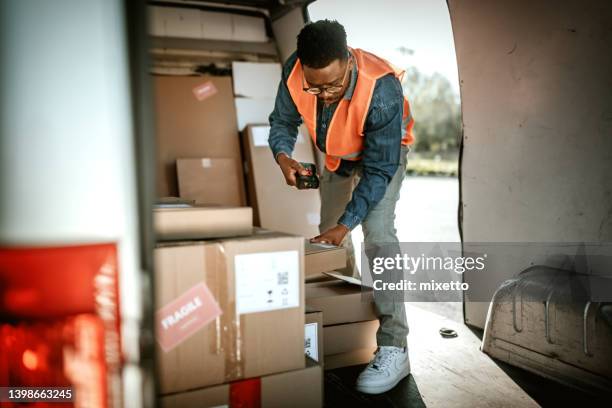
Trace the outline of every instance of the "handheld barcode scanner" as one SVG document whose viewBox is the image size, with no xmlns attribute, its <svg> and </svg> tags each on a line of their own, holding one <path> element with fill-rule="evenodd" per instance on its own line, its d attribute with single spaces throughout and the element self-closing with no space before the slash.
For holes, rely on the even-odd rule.
<svg viewBox="0 0 612 408">
<path fill-rule="evenodd" d="M 315 165 L 311 163 L 303 163 L 299 163 L 309 172 L 308 175 L 302 175 L 297 172 L 296 175 L 296 187 L 299 189 L 317 189 L 319 186 L 319 178 L 318 178 Z"/>
</svg>

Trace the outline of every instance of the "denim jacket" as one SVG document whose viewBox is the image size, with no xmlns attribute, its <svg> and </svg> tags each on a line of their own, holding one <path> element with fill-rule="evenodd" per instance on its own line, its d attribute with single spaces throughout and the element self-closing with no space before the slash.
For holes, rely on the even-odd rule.
<svg viewBox="0 0 612 408">
<path fill-rule="evenodd" d="M 402 131 L 403 93 L 400 82 L 391 73 L 377 80 L 367 115 L 364 130 L 364 150 L 360 161 L 342 160 L 336 174 L 347 176 L 352 175 L 357 166 L 361 166 L 361 177 L 353 192 L 352 197 L 338 223 L 346 226 L 351 230 L 362 222 L 369 212 L 384 196 L 387 186 L 397 170 L 400 162 Z M 295 52 L 285 63 L 275 102 L 275 107 L 269 118 L 270 125 L 269 144 L 275 159 L 280 152 L 291 156 L 297 138 L 298 128 L 303 121 L 291 97 L 286 83 L 297 58 Z M 317 125 L 316 145 L 324 153 L 328 127 L 338 103 L 326 107 L 323 103 L 317 102 Z M 351 100 L 359 73 L 355 64 L 348 87 L 343 98 Z"/>
</svg>

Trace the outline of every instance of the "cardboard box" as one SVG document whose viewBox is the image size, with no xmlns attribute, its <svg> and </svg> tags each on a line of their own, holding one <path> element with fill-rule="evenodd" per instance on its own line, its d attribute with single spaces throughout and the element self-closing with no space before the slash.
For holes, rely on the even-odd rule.
<svg viewBox="0 0 612 408">
<path fill-rule="evenodd" d="M 188 206 L 184 208 L 154 208 L 153 213 L 155 230 L 158 240 L 198 239 L 242 236 L 252 234 L 253 225 L 252 218 L 252 209 L 248 207 L 210 207 Z"/>
<path fill-rule="evenodd" d="M 270 97 L 266 98 L 256 98 L 236 97 L 234 101 L 235 105 L 238 128 L 241 132 L 250 124 L 267 123 L 270 113 L 274 110 L 275 99 Z"/>
<path fill-rule="evenodd" d="M 240 62 L 236 61 L 232 63 L 232 74 L 234 95 L 237 96 L 252 98 L 275 98 L 277 93 L 278 87 L 282 77 L 282 66 L 278 63 Z"/>
<path fill-rule="evenodd" d="M 243 133 L 243 143 L 246 163 L 249 204 L 254 208 L 254 224 L 268 229 L 300 235 L 307 238 L 313 237 L 319 234 L 318 226 L 320 219 L 320 197 L 318 189 L 300 190 L 287 185 L 280 169 L 273 156 L 268 144 L 269 126 L 247 126 L 247 131 Z M 304 162 L 313 162 L 312 141 L 302 132 L 296 143 L 293 156 L 296 160 Z"/>
<path fill-rule="evenodd" d="M 154 75 L 153 80 L 155 91 L 155 115 L 157 162 L 157 196 L 178 196 L 176 162 L 177 158 L 230 158 L 236 160 L 236 173 L 242 174 L 242 163 L 231 77 L 222 77 L 205 75 L 200 77 L 174 76 L 164 76 Z M 244 190 L 243 178 L 239 178 L 239 189 Z"/>
<path fill-rule="evenodd" d="M 338 324 L 374 320 L 378 318 L 375 314 L 373 300 L 373 293 L 370 289 L 362 291 L 362 287 L 344 282 L 344 281 L 335 280 L 327 282 L 305 283 L 306 303 L 312 309 L 323 311 L 323 326 Z"/>
<path fill-rule="evenodd" d="M 327 326 L 323 327 L 324 348 L 326 355 L 331 355 L 343 353 L 360 349 L 376 347 L 377 343 L 376 339 L 376 335 L 379 325 L 379 320 L 370 320 L 372 321 L 359 322 Z"/>
<path fill-rule="evenodd" d="M 259 234 L 247 237 L 212 241 L 195 241 L 159 244 L 155 251 L 155 292 L 157 355 L 160 393 L 165 394 L 179 392 L 246 378 L 304 368 L 303 238 L 277 234 Z"/>
<path fill-rule="evenodd" d="M 192 408 L 240 406 L 247 407 L 283 408 L 287 407 L 300 408 L 315 408 L 323 406 L 323 377 L 322 366 L 307 358 L 306 368 L 265 376 L 258 379 L 242 381 L 205 388 L 162 397 L 160 401 L 163 408 Z"/>
<path fill-rule="evenodd" d="M 306 278 L 318 275 L 322 273 L 345 268 L 347 261 L 347 253 L 345 247 L 337 246 L 326 244 L 314 244 L 306 240 L 305 245 L 305 274 Z"/>
<path fill-rule="evenodd" d="M 305 342 L 304 346 L 306 355 L 321 364 L 323 364 L 324 350 L 324 346 L 323 335 L 324 331 L 323 326 L 323 317 L 322 312 L 311 309 L 307 307 L 305 315 Z"/>
<path fill-rule="evenodd" d="M 374 358 L 374 354 L 376 350 L 376 346 L 371 348 L 361 349 L 343 353 L 325 356 L 325 370 L 327 370 L 357 365 L 367 364 Z"/>
<path fill-rule="evenodd" d="M 240 187 L 243 185 L 243 174 L 238 172 L 239 167 L 235 158 L 198 158 L 196 159 L 177 159 L 177 166 L 179 193 L 181 198 L 193 200 L 198 204 L 204 205 L 241 206 L 247 205 L 244 189 Z"/>
</svg>

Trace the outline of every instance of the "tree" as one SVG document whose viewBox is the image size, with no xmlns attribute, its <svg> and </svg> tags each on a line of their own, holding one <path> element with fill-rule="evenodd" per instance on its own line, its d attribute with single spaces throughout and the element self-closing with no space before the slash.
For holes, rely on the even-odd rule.
<svg viewBox="0 0 612 408">
<path fill-rule="evenodd" d="M 422 151 L 445 152 L 458 149 L 461 132 L 461 117 L 459 97 L 453 90 L 451 85 L 447 78 L 437 73 L 430 75 L 425 75 L 414 67 L 409 67 L 406 71 L 403 83 L 404 93 L 408 96 L 415 121 L 414 129 L 416 140 L 415 151 Z"/>
</svg>

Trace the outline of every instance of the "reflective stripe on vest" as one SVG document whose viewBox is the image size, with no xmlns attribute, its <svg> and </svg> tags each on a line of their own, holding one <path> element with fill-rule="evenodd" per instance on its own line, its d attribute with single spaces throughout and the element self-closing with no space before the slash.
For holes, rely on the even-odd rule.
<svg viewBox="0 0 612 408">
<path fill-rule="evenodd" d="M 363 50 L 350 48 L 358 68 L 358 75 L 352 97 L 349 101 L 343 98 L 339 101 L 328 127 L 326 141 L 326 166 L 328 170 L 334 171 L 339 167 L 341 159 L 350 160 L 360 160 L 363 149 L 363 132 L 376 81 L 383 76 L 392 73 L 399 79 L 403 76 L 404 71 L 395 68 L 389 62 Z M 303 91 L 303 72 L 301 64 L 298 58 L 287 80 L 287 85 L 293 101 L 302 117 L 311 137 L 316 146 L 317 97 Z M 412 129 L 414 122 L 411 115 L 408 101 L 404 96 L 404 102 L 402 132 L 402 144 L 412 144 L 414 140 Z"/>
</svg>

